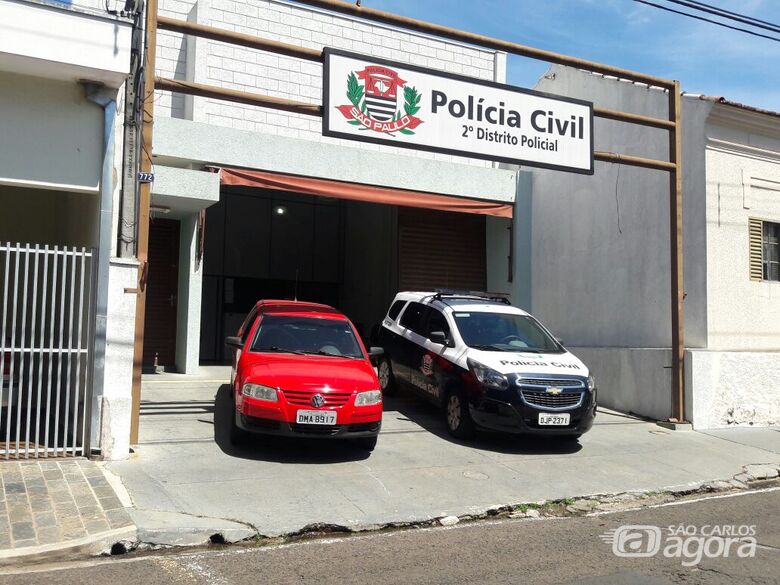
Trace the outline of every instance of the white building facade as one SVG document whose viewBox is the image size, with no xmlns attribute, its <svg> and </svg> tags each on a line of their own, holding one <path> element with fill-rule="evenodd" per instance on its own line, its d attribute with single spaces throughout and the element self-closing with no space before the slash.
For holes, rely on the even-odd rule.
<svg viewBox="0 0 780 585">
<path fill-rule="evenodd" d="M 125 4 L 84 1 L 54 3 L 2 0 L 0 4 L 0 195 L 0 307 L 2 314 L 0 341 L 3 376 L 0 457 L 87 455 L 103 447 L 105 456 L 115 456 L 110 445 L 101 442 L 101 435 L 129 428 L 129 402 L 124 417 L 113 417 L 114 386 L 103 382 L 116 374 L 112 369 L 117 342 L 107 324 L 111 265 L 116 264 L 117 202 L 121 196 L 124 85 L 130 71 L 132 44 L 132 18 L 119 14 Z M 130 260 L 131 287 L 135 286 L 136 263 Z M 127 456 L 126 439 L 117 456 Z"/>
</svg>

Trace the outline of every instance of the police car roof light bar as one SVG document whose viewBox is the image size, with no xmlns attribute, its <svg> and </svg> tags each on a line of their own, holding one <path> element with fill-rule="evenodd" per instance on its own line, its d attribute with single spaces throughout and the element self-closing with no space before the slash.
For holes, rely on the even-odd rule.
<svg viewBox="0 0 780 585">
<path fill-rule="evenodd" d="M 445 297 L 453 299 L 455 298 L 466 299 L 484 299 L 502 303 L 507 305 L 511 305 L 511 301 L 505 293 L 496 293 L 480 291 L 475 291 L 451 289 L 436 289 L 433 298 L 436 300 L 441 300 Z"/>
</svg>

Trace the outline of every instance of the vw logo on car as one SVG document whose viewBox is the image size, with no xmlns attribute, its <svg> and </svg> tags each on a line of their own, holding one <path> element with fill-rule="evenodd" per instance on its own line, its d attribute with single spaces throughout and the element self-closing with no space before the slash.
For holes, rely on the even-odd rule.
<svg viewBox="0 0 780 585">
<path fill-rule="evenodd" d="M 314 394 L 311 398 L 310 402 L 313 407 L 318 408 L 322 407 L 325 403 L 325 398 L 320 394 Z"/>
</svg>

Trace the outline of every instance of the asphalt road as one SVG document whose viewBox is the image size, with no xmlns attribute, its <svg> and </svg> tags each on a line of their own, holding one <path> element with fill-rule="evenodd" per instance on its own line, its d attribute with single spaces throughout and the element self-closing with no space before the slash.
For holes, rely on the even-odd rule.
<svg viewBox="0 0 780 585">
<path fill-rule="evenodd" d="M 558 519 L 485 521 L 446 528 L 421 529 L 310 541 L 265 548 L 235 547 L 179 553 L 161 553 L 77 563 L 12 575 L 0 573 L 0 584 L 39 585 L 47 584 L 180 585 L 299 584 L 303 583 L 392 585 L 413 583 L 440 584 L 518 584 L 643 585 L 684 584 L 780 583 L 780 489 L 596 516 Z M 682 525 L 712 532 L 712 526 L 728 526 L 733 532 L 741 526 L 754 526 L 757 544 L 754 557 L 739 558 L 736 545 L 731 545 L 729 558 L 704 558 L 695 565 L 696 541 L 689 541 L 686 558 L 667 558 L 662 553 L 668 544 L 666 527 Z M 599 535 L 623 525 L 651 525 L 663 528 L 661 553 L 649 558 L 620 558 Z M 719 545 L 714 540 L 709 550 L 717 552 Z M 680 565 L 683 560 L 693 565 L 688 567 Z"/>
</svg>

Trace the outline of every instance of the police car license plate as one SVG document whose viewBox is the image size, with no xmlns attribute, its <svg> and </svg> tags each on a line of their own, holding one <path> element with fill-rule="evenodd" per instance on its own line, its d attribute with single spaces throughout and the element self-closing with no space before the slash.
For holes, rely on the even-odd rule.
<svg viewBox="0 0 780 585">
<path fill-rule="evenodd" d="M 548 426 L 567 426 L 570 422 L 570 413 L 562 413 L 558 414 L 546 413 L 539 413 L 538 418 L 538 424 Z"/>
<path fill-rule="evenodd" d="M 337 414 L 333 411 L 323 411 L 297 410 L 296 422 L 299 424 L 326 425 L 335 425 L 337 420 Z"/>
</svg>

